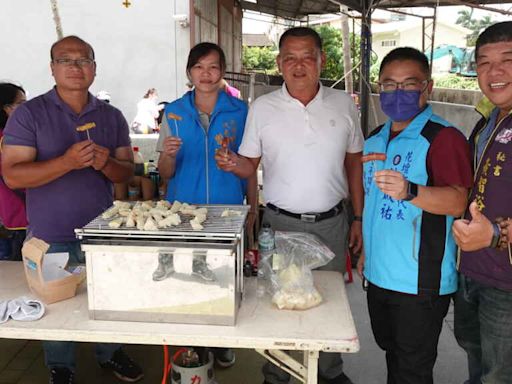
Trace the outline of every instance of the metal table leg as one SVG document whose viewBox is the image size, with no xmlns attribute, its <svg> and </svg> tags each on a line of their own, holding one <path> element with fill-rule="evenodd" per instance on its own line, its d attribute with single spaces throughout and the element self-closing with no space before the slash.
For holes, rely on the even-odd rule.
<svg viewBox="0 0 512 384">
<path fill-rule="evenodd" d="M 257 352 L 271 362 L 291 375 L 296 378 L 301 382 L 307 384 L 317 384 L 318 368 L 318 361 L 319 351 L 304 351 L 303 354 L 304 364 L 300 363 L 283 350 L 268 350 L 256 349 Z"/>
</svg>

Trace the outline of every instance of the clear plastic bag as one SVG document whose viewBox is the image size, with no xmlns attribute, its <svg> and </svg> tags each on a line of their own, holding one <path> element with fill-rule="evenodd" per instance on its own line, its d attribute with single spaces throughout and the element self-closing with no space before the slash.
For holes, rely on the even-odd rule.
<svg viewBox="0 0 512 384">
<path fill-rule="evenodd" d="M 300 232 L 276 232 L 275 238 L 276 244 L 276 252 L 273 257 L 271 266 L 272 272 L 270 277 L 271 285 L 272 302 L 280 309 L 307 309 L 320 304 L 323 299 L 315 287 L 311 270 L 325 265 L 335 257 L 334 253 L 314 235 Z"/>
</svg>

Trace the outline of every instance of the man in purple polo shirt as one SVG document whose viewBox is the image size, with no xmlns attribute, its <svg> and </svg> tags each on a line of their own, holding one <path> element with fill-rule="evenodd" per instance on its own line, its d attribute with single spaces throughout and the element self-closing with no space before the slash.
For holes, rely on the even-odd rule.
<svg viewBox="0 0 512 384">
<path fill-rule="evenodd" d="M 469 201 L 472 201 L 463 219 L 455 221 L 453 228 L 454 237 L 461 250 L 459 288 L 455 298 L 454 316 L 455 336 L 460 346 L 464 348 L 468 356 L 469 379 L 466 384 L 492 383 L 497 384 L 512 383 L 512 257 L 511 253 L 512 181 L 512 21 L 506 21 L 489 26 L 477 39 L 475 51 L 479 87 L 487 99 L 476 108 L 482 115 L 470 138 L 470 142 L 474 156 L 475 180 Z"/>
<path fill-rule="evenodd" d="M 29 223 L 29 235 L 42 239 L 50 244 L 49 252 L 69 252 L 71 263 L 84 263 L 85 259 L 73 230 L 83 226 L 111 205 L 113 200 L 113 182 L 126 182 L 133 174 L 133 156 L 131 151 L 128 126 L 121 112 L 112 106 L 97 99 L 88 92 L 96 73 L 93 47 L 75 35 L 58 40 L 51 48 L 51 70 L 56 84 L 53 89 L 19 107 L 9 120 L 4 133 L 2 160 L 2 168 L 5 181 L 12 188 L 26 188 L 27 212 Z M 73 383 L 75 365 L 74 342 L 44 341 L 45 361 L 51 373 L 50 383 Z M 116 376 L 123 381 L 134 382 L 143 377 L 142 369 L 126 355 L 118 344 L 98 344 L 96 350 L 97 359 L 102 367 L 111 369 Z"/>
</svg>

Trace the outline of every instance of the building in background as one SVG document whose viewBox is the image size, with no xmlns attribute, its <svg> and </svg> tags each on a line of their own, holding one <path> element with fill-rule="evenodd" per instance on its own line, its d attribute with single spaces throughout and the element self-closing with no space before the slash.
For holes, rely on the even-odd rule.
<svg viewBox="0 0 512 384">
<path fill-rule="evenodd" d="M 77 35 L 93 45 L 98 65 L 96 82 L 90 92 L 94 94 L 101 90 L 108 90 L 111 96 L 111 103 L 122 110 L 129 122 L 136 114 L 136 104 L 146 89 L 154 87 L 158 89 L 160 100 L 171 101 L 179 97 L 187 90 L 186 63 L 189 50 L 194 44 L 205 41 L 218 43 L 226 53 L 227 71 L 241 71 L 242 33 L 242 11 L 237 0 L 127 0 L 123 1 L 83 0 L 66 1 L 59 0 L 57 4 L 64 35 Z M 58 39 L 51 7 L 49 1 L 2 0 L 2 29 L 6 38 L 0 46 L 0 79 L 18 81 L 33 96 L 46 92 L 54 83 L 49 68 L 49 50 L 52 43 Z"/>
<path fill-rule="evenodd" d="M 422 38 L 423 34 L 422 27 L 422 20 L 417 17 L 412 17 L 402 21 L 397 21 L 372 25 L 372 45 L 373 51 L 377 54 L 379 63 L 392 49 L 406 46 L 413 47 L 422 50 Z M 454 23 L 448 23 L 437 19 L 434 44 L 435 46 L 448 45 L 459 47 L 466 47 L 466 40 L 471 31 Z"/>
<path fill-rule="evenodd" d="M 274 43 L 266 33 L 255 34 L 247 33 L 243 33 L 243 46 L 252 47 L 257 47 L 261 48 L 266 47 L 272 48 L 275 44 Z"/>
</svg>

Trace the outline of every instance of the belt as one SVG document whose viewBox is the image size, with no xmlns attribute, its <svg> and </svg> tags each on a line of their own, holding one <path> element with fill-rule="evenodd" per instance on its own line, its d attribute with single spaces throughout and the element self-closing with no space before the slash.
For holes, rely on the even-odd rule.
<svg viewBox="0 0 512 384">
<path fill-rule="evenodd" d="M 341 200 L 338 204 L 331 209 L 327 211 L 319 213 L 307 213 L 299 214 L 290 212 L 280 208 L 270 203 L 267 203 L 266 206 L 271 210 L 279 214 L 282 214 L 293 218 L 298 219 L 304 222 L 313 223 L 321 221 L 339 215 L 343 210 L 343 203 Z"/>
</svg>

